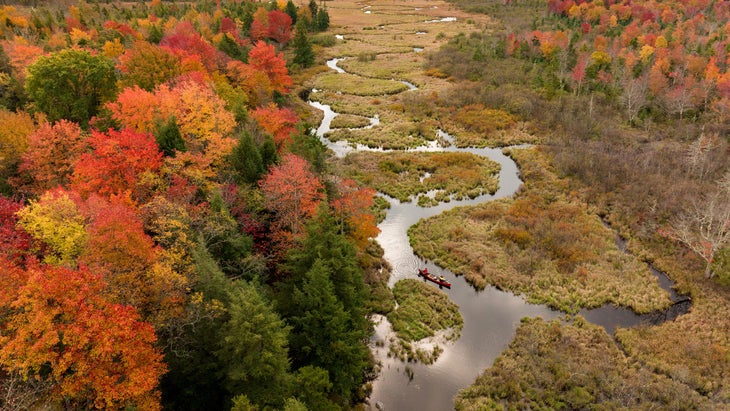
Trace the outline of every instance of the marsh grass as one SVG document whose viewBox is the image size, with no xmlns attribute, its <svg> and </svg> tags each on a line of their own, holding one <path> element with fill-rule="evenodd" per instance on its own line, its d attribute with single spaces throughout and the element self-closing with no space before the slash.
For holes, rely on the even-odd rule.
<svg viewBox="0 0 730 411">
<path fill-rule="evenodd" d="M 580 317 L 570 324 L 562 324 L 557 320 L 547 322 L 539 318 L 523 319 L 514 339 L 509 346 L 495 361 L 494 365 L 480 376 L 473 385 L 459 392 L 456 399 L 456 410 L 500 409 L 709 409 L 706 399 L 681 382 L 653 372 L 651 368 L 627 358 L 600 326 L 590 325 Z"/>
<path fill-rule="evenodd" d="M 457 306 L 448 298 L 446 294 L 427 284 L 415 279 L 407 279 L 397 282 L 393 289 L 393 294 L 398 304 L 396 308 L 387 315 L 396 335 L 390 342 L 388 355 L 399 359 L 405 362 L 422 362 L 428 364 L 433 363 L 444 350 L 436 341 L 440 340 L 449 341 L 458 339 L 463 325 L 463 320 Z"/>
<path fill-rule="evenodd" d="M 513 155 L 520 166 L 525 183 L 515 199 L 505 199 L 470 207 L 458 208 L 419 222 L 408 230 L 415 253 L 465 277 L 478 290 L 489 284 L 525 295 L 529 301 L 546 304 L 554 308 L 567 312 L 609 304 L 624 306 L 642 314 L 670 305 L 668 294 L 661 289 L 646 265 L 633 255 L 622 253 L 615 244 L 614 234 L 603 226 L 599 218 L 579 200 L 567 194 L 565 182 L 556 177 L 545 157 L 536 149 L 512 150 Z"/>
<path fill-rule="evenodd" d="M 399 79 L 405 77 L 410 73 L 415 73 L 422 72 L 425 58 L 410 52 L 408 53 L 391 53 L 375 55 L 363 53 L 359 55 L 357 59 L 348 59 L 341 62 L 339 66 L 348 72 L 366 77 L 384 79 Z"/>
<path fill-rule="evenodd" d="M 494 193 L 498 187 L 498 179 L 499 165 L 486 158 L 468 153 L 371 153 L 361 152 L 349 155 L 340 162 L 342 172 L 359 182 L 404 202 L 416 199 L 423 205 L 433 205 L 437 202 L 453 199 L 472 198 L 485 193 Z M 436 192 L 435 197 L 425 196 L 428 192 Z"/>
<path fill-rule="evenodd" d="M 340 128 L 357 128 L 364 127 L 370 125 L 370 120 L 369 118 L 357 115 L 341 114 L 332 119 L 331 128 L 335 129 Z"/>
<path fill-rule="evenodd" d="M 367 78 L 351 74 L 343 73 L 329 73 L 317 77 L 314 81 L 314 88 L 332 91 L 339 91 L 343 93 L 360 96 L 372 96 L 394 94 L 407 90 L 408 87 L 404 84 L 396 81 Z"/>
</svg>

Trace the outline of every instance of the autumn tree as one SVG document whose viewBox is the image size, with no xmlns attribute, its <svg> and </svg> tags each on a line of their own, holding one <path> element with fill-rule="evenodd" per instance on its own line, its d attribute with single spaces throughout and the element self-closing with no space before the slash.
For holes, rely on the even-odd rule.
<svg viewBox="0 0 730 411">
<path fill-rule="evenodd" d="M 137 86 L 147 91 L 153 91 L 158 85 L 163 84 L 175 78 L 181 74 L 180 59 L 166 48 L 162 48 L 148 42 L 140 40 L 136 42 L 121 55 L 119 68 L 121 73 L 121 84 L 126 87 Z"/>
<path fill-rule="evenodd" d="M 29 145 L 26 152 L 22 156 L 18 170 L 21 176 L 19 183 L 24 186 L 23 190 L 39 195 L 49 189 L 59 186 L 64 186 L 68 184 L 70 175 L 73 171 L 73 166 L 81 155 L 87 150 L 88 146 L 85 135 L 77 124 L 66 120 L 61 120 L 55 123 L 42 123 L 36 131 L 29 136 Z"/>
<path fill-rule="evenodd" d="M 51 122 L 63 119 L 74 121 L 83 127 L 87 126 L 90 119 L 97 114 L 100 107 L 115 96 L 117 88 L 117 80 L 113 62 L 102 55 L 93 55 L 88 51 L 77 49 L 68 49 L 46 56 L 39 57 L 33 64 L 28 67 L 28 77 L 25 84 L 26 90 L 36 109 L 47 114 Z"/>
<path fill-rule="evenodd" d="M 29 137 L 34 131 L 36 127 L 32 117 L 28 114 L 24 112 L 12 112 L 4 110 L 0 110 L 0 139 L 0 191 L 9 191 L 8 182 L 8 178 L 14 175 L 21 160 L 21 156 L 27 149 L 29 145 Z"/>
<path fill-rule="evenodd" d="M 124 196 L 128 195 L 132 198 L 138 200 L 147 192 L 145 177 L 154 174 L 160 168 L 162 155 L 152 135 L 137 133 L 128 129 L 118 131 L 110 130 L 105 133 L 93 131 L 88 141 L 93 151 L 81 155 L 74 168 L 74 172 L 71 178 L 72 187 L 85 197 L 93 193 L 103 196 Z"/>
<path fill-rule="evenodd" d="M 44 262 L 49 264 L 62 265 L 69 267 L 75 267 L 77 258 L 84 251 L 88 239 L 87 226 L 87 221 L 77 206 L 77 195 L 60 188 L 46 192 L 36 201 L 32 201 L 25 207 L 16 213 L 19 218 L 18 225 L 35 239 L 42 243 L 46 246 L 44 254 Z"/>
<path fill-rule="evenodd" d="M 87 226 L 88 240 L 85 248 L 79 257 L 80 263 L 104 278 L 107 285 L 104 291 L 111 302 L 133 306 L 146 321 L 150 322 L 158 328 L 168 320 L 181 315 L 182 306 L 186 299 L 187 279 L 175 271 L 171 265 L 164 262 L 162 252 L 144 231 L 142 223 L 134 210 L 123 204 L 111 202 L 93 195 L 83 204 L 84 212 L 89 222 Z"/>
<path fill-rule="evenodd" d="M 293 83 L 286 67 L 286 62 L 282 54 L 276 54 L 274 47 L 262 41 L 258 41 L 249 53 L 249 64 L 256 70 L 264 72 L 268 77 L 274 91 L 284 94 L 288 92 Z"/>
<path fill-rule="evenodd" d="M 287 154 L 282 159 L 282 163 L 271 168 L 260 184 L 268 208 L 275 213 L 274 230 L 285 230 L 295 234 L 301 231 L 304 221 L 313 215 L 319 202 L 324 198 L 322 191 L 323 187 L 320 181 L 309 169 L 309 164 L 301 158 L 292 154 Z"/>
<path fill-rule="evenodd" d="M 0 319 L 4 331 L 0 339 L 0 366 L 9 373 L 21 375 L 28 379 L 49 382 L 52 398 L 60 404 L 77 408 L 119 408 L 132 407 L 151 410 L 160 409 L 157 388 L 159 378 L 165 371 L 161 355 L 154 347 L 156 339 L 153 327 L 141 321 L 133 307 L 111 303 L 103 297 L 104 280 L 84 269 L 77 270 L 51 266 L 33 266 L 27 270 L 27 280 L 17 288 L 2 289 L 1 296 L 14 296 L 13 301 L 3 307 L 9 313 Z"/>
<path fill-rule="evenodd" d="M 337 198 L 330 201 L 335 215 L 339 223 L 341 233 L 349 235 L 362 250 L 366 247 L 370 239 L 376 237 L 380 231 L 377 227 L 374 216 L 370 210 L 374 203 L 374 199 L 376 194 L 375 190 L 368 188 L 360 188 L 354 180 L 348 179 L 344 179 L 338 182 L 337 186 L 339 194 Z"/>
<path fill-rule="evenodd" d="M 281 44 L 287 44 L 291 38 L 291 34 L 292 18 L 284 12 L 277 10 L 273 10 L 268 13 L 268 37 Z"/>
<path fill-rule="evenodd" d="M 17 213 L 23 208 L 23 204 L 0 195 L 0 260 L 5 260 L 17 264 L 21 264 L 31 248 L 33 243 L 32 237 L 18 225 L 19 217 Z"/>
<path fill-rule="evenodd" d="M 291 135 L 295 130 L 294 126 L 298 120 L 296 113 L 292 110 L 288 108 L 279 108 L 271 102 L 268 106 L 257 108 L 250 113 L 251 117 L 268 133 L 272 136 L 277 147 L 277 151 L 281 153 L 283 149 L 291 139 Z"/>
</svg>

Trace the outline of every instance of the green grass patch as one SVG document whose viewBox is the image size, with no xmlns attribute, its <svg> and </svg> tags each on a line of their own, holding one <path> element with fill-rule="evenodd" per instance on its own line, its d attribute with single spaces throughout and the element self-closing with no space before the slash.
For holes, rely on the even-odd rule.
<svg viewBox="0 0 730 411">
<path fill-rule="evenodd" d="M 313 86 L 318 89 L 333 91 L 338 91 L 348 94 L 362 96 L 373 96 L 393 94 L 399 93 L 408 89 L 406 85 L 400 82 L 388 80 L 365 78 L 355 75 L 344 73 L 329 73 L 317 77 L 313 82 Z"/>
<path fill-rule="evenodd" d="M 403 202 L 411 201 L 420 195 L 419 202 L 431 206 L 435 202 L 453 199 L 473 198 L 482 194 L 495 192 L 498 187 L 498 179 L 499 165 L 486 158 L 468 153 L 406 153 L 402 152 L 384 153 L 373 153 L 362 152 L 349 155 L 341 161 L 341 169 L 343 173 L 363 184 L 371 187 Z M 424 197 L 425 193 L 435 192 L 435 197 Z M 428 198 L 435 200 L 430 202 Z"/>
<path fill-rule="evenodd" d="M 446 294 L 435 288 L 416 279 L 407 279 L 398 281 L 392 290 L 398 304 L 397 308 L 388 315 L 388 319 L 397 335 L 401 339 L 409 342 L 418 341 L 428 337 L 432 337 L 439 331 L 450 331 L 446 336 L 446 340 L 454 340 L 458 338 L 463 324 L 463 320 L 456 304 L 451 301 Z"/>
<path fill-rule="evenodd" d="M 520 165 L 525 184 L 516 198 L 499 200 L 472 207 L 457 208 L 420 222 L 409 229 L 409 236 L 416 254 L 465 277 L 478 290 L 489 284 L 526 295 L 529 301 L 544 304 L 566 312 L 575 312 L 582 308 L 597 307 L 608 303 L 627 307 L 642 313 L 664 308 L 670 304 L 668 294 L 661 289 L 646 265 L 633 255 L 623 253 L 616 247 L 614 235 L 584 203 L 567 194 L 566 182 L 556 177 L 546 158 L 535 149 L 524 149 L 511 152 Z"/>
<path fill-rule="evenodd" d="M 558 320 L 547 322 L 539 318 L 523 320 L 507 350 L 498 357 L 492 367 L 479 376 L 473 385 L 459 392 L 455 404 L 456 410 L 525 409 L 543 410 L 554 409 L 590 409 L 603 410 L 626 409 L 667 409 L 671 410 L 708 409 L 707 401 L 686 385 L 665 376 L 653 372 L 649 367 L 627 358 L 601 327 L 588 324 L 578 317 L 573 324 L 561 324 Z"/>
</svg>

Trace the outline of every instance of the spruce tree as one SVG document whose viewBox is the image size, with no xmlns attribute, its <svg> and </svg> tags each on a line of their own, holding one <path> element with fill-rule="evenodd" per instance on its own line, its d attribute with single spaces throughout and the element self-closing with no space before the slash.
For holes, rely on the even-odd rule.
<svg viewBox="0 0 730 411">
<path fill-rule="evenodd" d="M 179 128 L 176 123 L 175 117 L 171 117 L 167 122 L 158 126 L 155 135 L 155 139 L 158 145 L 165 156 L 174 157 L 176 151 L 185 151 L 186 147 L 181 135 Z"/>
<path fill-rule="evenodd" d="M 315 55 L 310 44 L 306 27 L 303 21 L 296 25 L 296 32 L 292 44 L 295 55 L 292 62 L 302 67 L 309 67 L 313 65 L 315 60 Z"/>
<path fill-rule="evenodd" d="M 232 151 L 230 157 L 230 162 L 233 168 L 237 173 L 239 183 L 247 183 L 252 184 L 259 180 L 265 170 L 263 161 L 260 152 L 251 135 L 248 131 L 244 130 L 240 133 L 238 145 Z"/>
<path fill-rule="evenodd" d="M 302 285 L 294 290 L 292 301 L 297 308 L 296 312 L 290 319 L 293 329 L 291 336 L 291 348 L 294 361 L 300 365 L 312 365 L 327 370 L 333 387 L 333 392 L 343 399 L 343 403 L 348 403 L 353 399 L 354 393 L 363 381 L 363 371 L 367 365 L 368 349 L 362 342 L 362 333 L 358 330 L 353 330 L 349 324 L 348 314 L 335 294 L 335 287 L 330 278 L 334 275 L 324 262 L 316 261 L 312 267 L 305 275 Z"/>
<path fill-rule="evenodd" d="M 288 15 L 289 15 L 292 20 L 292 24 L 296 24 L 297 22 L 297 8 L 293 1 L 292 0 L 288 0 L 284 9 L 284 12 Z"/>
<path fill-rule="evenodd" d="M 221 331 L 220 347 L 216 352 L 217 357 L 224 366 L 225 386 L 233 396 L 244 395 L 252 402 L 260 406 L 280 408 L 291 391 L 289 384 L 289 365 L 287 344 L 289 329 L 275 311 L 272 305 L 253 284 L 243 281 L 236 284 L 229 296 L 230 302 L 227 308 L 230 318 Z"/>
</svg>

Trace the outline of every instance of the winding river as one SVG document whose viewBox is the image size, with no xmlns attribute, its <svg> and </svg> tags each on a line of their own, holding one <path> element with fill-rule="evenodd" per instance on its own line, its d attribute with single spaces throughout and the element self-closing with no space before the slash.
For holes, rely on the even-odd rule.
<svg viewBox="0 0 730 411">
<path fill-rule="evenodd" d="M 550 320 L 562 314 L 543 305 L 528 304 L 522 297 L 490 287 L 477 292 L 463 278 L 418 257 L 414 254 L 407 235 L 408 228 L 423 218 L 428 218 L 455 207 L 476 204 L 513 195 L 521 185 L 517 165 L 498 148 L 458 148 L 451 145 L 443 146 L 437 142 L 428 146 L 418 147 L 413 151 L 459 151 L 484 156 L 500 164 L 499 189 L 492 195 L 483 195 L 470 200 L 454 201 L 427 208 L 421 207 L 413 202 L 403 203 L 388 197 L 391 206 L 384 221 L 379 226 L 381 231 L 377 239 L 384 250 L 384 258 L 394 267 L 388 284 L 392 287 L 399 279 L 416 278 L 417 268 L 427 267 L 434 274 L 443 275 L 453 284 L 452 288 L 443 290 L 459 307 L 464 320 L 461 336 L 455 343 L 440 344 L 444 351 L 434 364 L 406 363 L 387 356 L 388 348 L 374 342 L 388 341 L 393 332 L 386 318 L 378 317 L 371 346 L 376 359 L 381 363 L 380 373 L 374 381 L 370 398 L 371 409 L 404 410 L 453 410 L 453 398 L 459 390 L 473 383 L 477 376 L 492 364 L 513 338 L 521 318 L 538 316 Z M 653 323 L 663 321 L 685 312 L 690 304 L 678 304 L 672 307 L 687 306 L 671 312 L 640 316 L 628 310 L 609 306 L 581 312 L 589 321 L 604 326 L 610 334 L 617 327 L 626 327 L 648 321 Z M 351 147 L 346 141 L 332 142 L 325 138 L 333 118 L 337 115 L 329 106 L 310 101 L 310 105 L 323 111 L 324 117 L 315 133 L 327 147 L 341 157 L 352 151 L 383 151 L 362 146 Z M 655 271 L 661 286 L 671 292 L 673 301 L 682 301 L 670 288 L 671 284 L 666 277 Z M 340 59 L 332 59 L 326 65 L 339 72 L 345 72 L 336 65 Z M 449 141 L 451 137 L 440 131 L 440 140 Z M 621 248 L 623 244 L 617 237 L 617 245 Z"/>
</svg>

